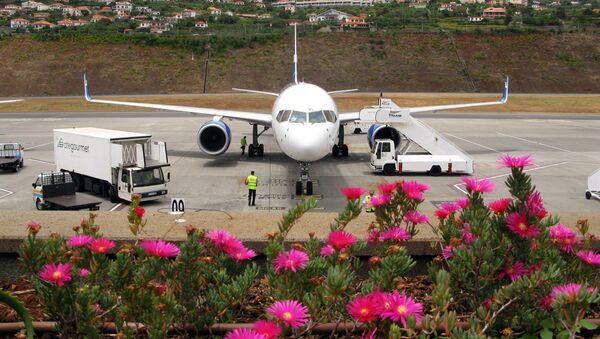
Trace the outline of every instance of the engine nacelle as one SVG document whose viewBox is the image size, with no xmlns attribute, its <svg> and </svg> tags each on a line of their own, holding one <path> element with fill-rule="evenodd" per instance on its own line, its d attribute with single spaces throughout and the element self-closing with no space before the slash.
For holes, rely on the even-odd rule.
<svg viewBox="0 0 600 339">
<path fill-rule="evenodd" d="M 399 131 L 393 127 L 388 125 L 374 124 L 368 129 L 367 135 L 369 147 L 372 148 L 375 140 L 380 139 L 391 139 L 394 143 L 395 147 L 398 148 L 401 140 L 401 135 Z"/>
<path fill-rule="evenodd" d="M 227 151 L 231 141 L 231 133 L 228 125 L 221 121 L 210 120 L 201 126 L 197 134 L 197 144 L 202 151 L 210 155 L 220 155 Z"/>
</svg>

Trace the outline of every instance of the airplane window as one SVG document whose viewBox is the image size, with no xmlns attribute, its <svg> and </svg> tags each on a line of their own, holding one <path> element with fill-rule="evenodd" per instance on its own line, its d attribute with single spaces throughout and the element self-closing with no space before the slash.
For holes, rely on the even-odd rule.
<svg viewBox="0 0 600 339">
<path fill-rule="evenodd" d="M 292 111 L 289 110 L 285 110 L 283 116 L 281 117 L 281 121 L 288 121 L 290 117 Z"/>
<path fill-rule="evenodd" d="M 309 122 L 312 123 L 322 123 L 326 121 L 322 111 L 316 111 L 314 112 L 309 112 Z"/>
<path fill-rule="evenodd" d="M 282 120 L 282 118 L 281 120 L 283 113 L 284 115 L 284 110 L 280 110 L 277 115 L 276 120 L 279 122 L 283 121 Z"/>
<path fill-rule="evenodd" d="M 289 121 L 293 123 L 305 123 L 307 119 L 306 115 L 308 115 L 304 112 L 297 111 L 293 111 L 292 113 Z"/>
<path fill-rule="evenodd" d="M 327 121 L 332 122 L 336 122 L 336 117 L 334 112 L 332 111 L 326 110 L 324 111 L 323 111 L 327 120 Z"/>
</svg>

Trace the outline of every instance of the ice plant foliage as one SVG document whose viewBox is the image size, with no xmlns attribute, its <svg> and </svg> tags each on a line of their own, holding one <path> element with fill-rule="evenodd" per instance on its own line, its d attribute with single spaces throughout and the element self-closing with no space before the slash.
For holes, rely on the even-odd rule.
<svg viewBox="0 0 600 339">
<path fill-rule="evenodd" d="M 141 246 L 147 255 L 151 256 L 164 257 L 175 257 L 179 254 L 180 250 L 175 244 L 161 240 L 145 240 L 141 242 Z"/>
<path fill-rule="evenodd" d="M 296 272 L 300 269 L 304 268 L 307 264 L 309 260 L 308 255 L 304 252 L 300 250 L 295 250 L 293 249 L 287 252 L 280 252 L 276 259 L 273 261 L 274 267 L 276 272 L 279 273 L 285 270 Z"/>
<path fill-rule="evenodd" d="M 54 284 L 58 286 L 64 286 L 65 283 L 71 281 L 71 270 L 72 266 L 68 263 L 61 263 L 55 264 L 51 263 L 45 265 L 39 275 L 41 279 L 49 283 Z"/>
<path fill-rule="evenodd" d="M 285 300 L 281 301 L 277 301 L 267 309 L 267 313 L 272 316 L 276 318 L 280 321 L 287 326 L 294 328 L 298 328 L 304 326 L 308 321 L 310 317 L 308 312 L 308 308 L 296 300 Z"/>
</svg>

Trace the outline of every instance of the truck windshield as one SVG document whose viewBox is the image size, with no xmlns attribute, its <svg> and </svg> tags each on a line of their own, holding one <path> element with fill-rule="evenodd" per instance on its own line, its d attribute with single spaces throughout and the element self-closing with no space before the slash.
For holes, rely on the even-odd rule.
<svg viewBox="0 0 600 339">
<path fill-rule="evenodd" d="M 133 171 L 133 183 L 134 187 L 155 185 L 164 183 L 163 174 L 161 168 L 157 168 L 153 169 L 149 169 L 137 171 Z"/>
</svg>

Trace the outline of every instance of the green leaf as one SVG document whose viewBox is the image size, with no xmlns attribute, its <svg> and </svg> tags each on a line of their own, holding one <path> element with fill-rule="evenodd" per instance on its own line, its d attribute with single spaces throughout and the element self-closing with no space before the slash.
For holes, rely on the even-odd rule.
<svg viewBox="0 0 600 339">
<path fill-rule="evenodd" d="M 599 326 L 587 320 L 584 319 L 580 321 L 580 325 L 584 328 L 588 330 L 595 330 Z"/>
<path fill-rule="evenodd" d="M 5 304 L 14 309 L 23 321 L 25 326 L 27 339 L 33 339 L 34 334 L 34 330 L 32 321 L 28 311 L 24 306 L 18 299 L 7 292 L 0 289 L 0 302 Z"/>
<path fill-rule="evenodd" d="M 554 321 L 553 323 L 552 319 L 545 319 L 541 321 L 541 325 L 546 329 L 553 329 L 555 328 Z"/>
<path fill-rule="evenodd" d="M 540 332 L 540 337 L 543 339 L 551 339 L 553 338 L 553 334 L 549 329 L 545 328 Z"/>
</svg>

